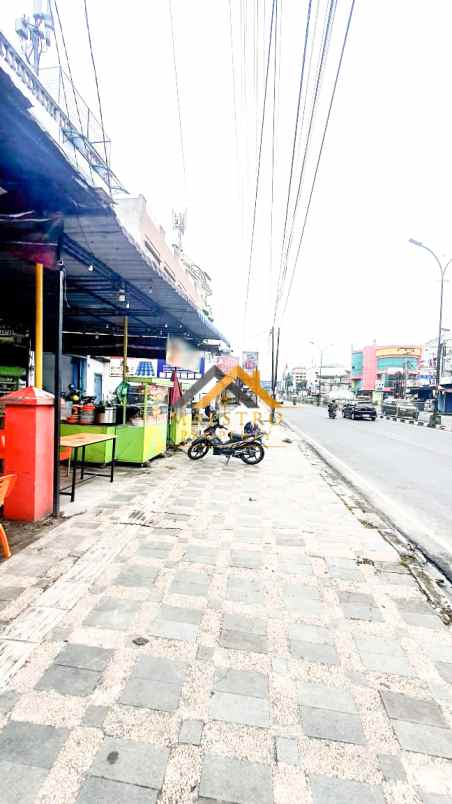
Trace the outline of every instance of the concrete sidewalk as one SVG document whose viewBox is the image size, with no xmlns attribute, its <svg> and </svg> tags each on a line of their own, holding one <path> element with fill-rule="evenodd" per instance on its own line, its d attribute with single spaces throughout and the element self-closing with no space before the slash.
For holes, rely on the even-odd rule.
<svg viewBox="0 0 452 804">
<path fill-rule="evenodd" d="M 399 557 L 374 528 L 362 525 L 322 475 L 318 462 L 296 444 L 285 443 L 279 433 L 261 465 L 253 467 L 211 456 L 195 464 L 180 452 L 121 484 L 115 498 L 55 529 L 0 568 L 1 632 L 0 639 L 0 759 L 2 804 L 14 802 L 149 803 L 234 802 L 238 804 L 452 804 L 452 636 L 425 599 Z"/>
</svg>

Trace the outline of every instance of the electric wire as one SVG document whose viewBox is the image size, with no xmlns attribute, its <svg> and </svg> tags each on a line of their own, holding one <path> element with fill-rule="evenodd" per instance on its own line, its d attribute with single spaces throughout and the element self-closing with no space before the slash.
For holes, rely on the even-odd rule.
<svg viewBox="0 0 452 804">
<path fill-rule="evenodd" d="M 326 20 L 322 41 L 314 93 L 311 110 L 306 140 L 298 183 L 289 236 L 286 247 L 283 267 L 280 284 L 277 290 L 277 295 L 275 305 L 274 320 L 276 320 L 278 307 L 280 301 L 283 295 L 285 280 L 287 275 L 289 258 L 295 227 L 296 220 L 306 166 L 310 148 L 311 136 L 316 113 L 322 78 L 330 37 L 331 28 L 334 18 L 335 0 L 330 0 Z"/>
<path fill-rule="evenodd" d="M 279 21 L 278 6 L 277 2 L 275 13 L 275 33 L 274 50 L 273 73 L 273 100 L 272 123 L 272 136 L 271 159 L 271 187 L 270 210 L 270 224 L 269 263 L 269 283 L 271 281 L 273 270 L 273 233 L 275 185 L 275 148 L 276 126 L 277 85 L 278 63 L 278 25 Z"/>
<path fill-rule="evenodd" d="M 341 71 L 345 51 L 347 43 L 356 0 L 352 0 L 344 37 L 341 49 L 339 61 L 336 73 L 329 105 L 315 170 L 309 196 L 301 233 L 289 284 L 284 309 L 285 312 L 289 300 L 303 241 L 317 178 L 319 168 L 331 115 L 338 83 Z"/>
<path fill-rule="evenodd" d="M 81 134 L 84 135 L 80 111 L 78 103 L 77 94 L 74 83 L 72 73 L 65 37 L 58 6 L 57 0 L 53 0 L 57 17 L 62 42 L 65 55 L 68 72 L 76 110 Z"/>
<path fill-rule="evenodd" d="M 187 179 L 186 166 L 183 131 L 180 94 L 178 76 L 175 39 L 174 24 L 172 4 L 172 0 L 168 0 L 171 32 L 172 44 L 173 61 L 175 81 L 177 104 L 179 124 L 180 145 L 184 184 L 184 191 L 187 192 Z"/>
<path fill-rule="evenodd" d="M 104 149 L 105 161 L 107 168 L 107 182 L 109 189 L 110 196 L 112 195 L 111 186 L 111 179 L 109 162 L 106 139 L 100 90 L 95 60 L 88 13 L 87 0 L 84 0 L 84 5 L 85 21 L 93 70 L 96 88 L 97 97 L 102 133 Z"/>
<path fill-rule="evenodd" d="M 294 170 L 296 147 L 299 130 L 299 124 L 302 93 L 304 86 L 304 76 L 305 72 L 306 56 L 309 38 L 309 32 L 312 4 L 312 0 L 309 0 L 308 5 L 303 50 L 302 62 L 300 74 L 298 96 L 292 149 L 288 188 L 286 201 L 280 260 L 280 269 L 277 287 L 279 289 L 282 274 L 284 249 L 286 238 L 287 227 L 292 186 Z"/>
<path fill-rule="evenodd" d="M 263 103 L 262 106 L 262 115 L 260 133 L 260 138 L 254 197 L 253 215 L 250 244 L 247 281 L 246 288 L 244 314 L 244 323 L 245 325 L 248 305 L 254 245 L 255 239 L 256 218 L 260 179 L 262 155 L 262 150 L 264 135 L 265 120 L 269 72 L 271 56 L 271 49 L 273 38 L 275 10 L 277 0 L 273 0 L 267 52 Z"/>
</svg>

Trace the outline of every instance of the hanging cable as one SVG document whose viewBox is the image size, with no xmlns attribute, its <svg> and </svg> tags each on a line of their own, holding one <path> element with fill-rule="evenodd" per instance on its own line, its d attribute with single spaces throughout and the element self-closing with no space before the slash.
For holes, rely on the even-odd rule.
<svg viewBox="0 0 452 804">
<path fill-rule="evenodd" d="M 180 96 L 178 76 L 177 66 L 174 24 L 172 5 L 172 0 L 168 0 L 169 5 L 169 9 L 172 43 L 173 61 L 175 81 L 177 102 L 179 125 L 180 142 L 182 166 L 183 170 L 184 189 L 185 195 L 187 191 L 186 166 L 184 144 Z"/>
<path fill-rule="evenodd" d="M 291 159 L 288 189 L 287 193 L 283 231 L 281 252 L 280 261 L 280 269 L 277 287 L 279 289 L 283 267 L 283 258 L 287 227 L 289 209 L 292 187 L 296 147 L 299 129 L 299 123 L 302 94 L 304 87 L 304 79 L 306 56 L 309 38 L 309 30 L 312 4 L 312 0 L 309 0 L 308 4 L 306 24 L 304 39 L 302 62 L 300 74 L 299 87 L 296 114 Z"/>
<path fill-rule="evenodd" d="M 320 163 L 322 155 L 330 119 L 337 87 L 348 37 L 356 0 L 352 0 L 351 6 L 347 22 L 346 29 L 341 49 L 340 57 L 337 69 L 325 124 L 313 179 L 304 220 L 289 284 L 284 309 L 284 313 L 287 307 L 294 279 L 305 231 L 317 178 Z"/>
<path fill-rule="evenodd" d="M 105 161 L 107 168 L 107 180 L 110 196 L 112 195 L 111 186 L 111 178 L 109 166 L 109 159 L 107 149 L 106 137 L 104 124 L 103 113 L 100 91 L 92 41 L 88 13 L 87 0 L 84 0 L 84 7 L 86 28 L 87 32 L 91 58 L 95 82 L 101 126 L 104 149 Z"/>
<path fill-rule="evenodd" d="M 331 28 L 334 18 L 334 12 L 336 4 L 336 0 L 330 0 L 329 8 L 324 32 L 312 105 L 306 141 L 298 183 L 297 192 L 293 212 L 289 236 L 286 248 L 281 280 L 277 292 L 274 316 L 274 320 L 276 320 L 278 306 L 283 294 L 283 291 L 288 269 L 288 262 L 294 233 L 295 225 L 304 177 L 305 169 L 310 148 L 311 135 L 315 118 L 323 73 L 330 36 Z"/>
<path fill-rule="evenodd" d="M 84 135 L 80 111 L 78 103 L 77 94 L 73 80 L 71 67 L 65 38 L 57 1 L 58 0 L 52 0 L 54 4 L 58 22 L 62 42 L 65 55 L 68 72 L 76 110 L 81 134 Z"/>
<path fill-rule="evenodd" d="M 270 211 L 270 233 L 269 256 L 269 282 L 271 282 L 273 267 L 273 228 L 274 206 L 275 150 L 276 124 L 277 87 L 278 61 L 278 4 L 276 4 L 275 15 L 275 34 L 274 51 L 273 74 L 273 102 L 272 125 L 272 138 L 271 161 L 271 188 Z"/>
<path fill-rule="evenodd" d="M 267 99 L 268 81 L 274 25 L 275 9 L 278 0 L 273 0 L 267 54 L 263 104 L 262 111 L 258 160 L 256 176 L 252 228 L 251 235 L 247 282 L 246 289 L 244 313 L 244 322 L 245 324 L 248 304 L 253 255 L 255 235 L 256 218 L 259 190 L 261 163 L 263 139 L 265 123 L 266 103 Z"/>
</svg>

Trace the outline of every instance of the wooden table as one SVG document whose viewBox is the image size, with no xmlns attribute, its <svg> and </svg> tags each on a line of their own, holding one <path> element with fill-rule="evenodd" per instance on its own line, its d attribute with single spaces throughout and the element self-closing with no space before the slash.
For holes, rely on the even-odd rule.
<svg viewBox="0 0 452 804">
<path fill-rule="evenodd" d="M 75 498 L 76 477 L 78 462 L 78 449 L 82 450 L 81 470 L 80 481 L 84 480 L 85 475 L 90 476 L 96 476 L 109 478 L 112 483 L 114 479 L 115 458 L 116 434 L 92 434 L 88 432 L 84 432 L 73 435 L 63 436 L 60 439 L 60 446 L 73 448 L 74 452 L 72 480 L 71 486 L 65 487 L 71 489 L 69 492 L 61 488 L 60 493 L 71 497 L 71 503 Z M 87 446 L 106 441 L 113 441 L 112 448 L 112 459 L 110 463 L 111 467 L 109 474 L 90 471 L 86 471 L 85 464 L 85 450 Z"/>
</svg>

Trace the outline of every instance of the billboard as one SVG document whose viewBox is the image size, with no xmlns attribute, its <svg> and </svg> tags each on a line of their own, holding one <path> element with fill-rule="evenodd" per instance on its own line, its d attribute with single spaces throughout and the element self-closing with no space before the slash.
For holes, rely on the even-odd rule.
<svg viewBox="0 0 452 804">
<path fill-rule="evenodd" d="M 420 358 L 422 353 L 422 347 L 418 346 L 387 346 L 383 347 L 377 347 L 376 351 L 377 357 L 396 357 L 415 356 Z"/>
<path fill-rule="evenodd" d="M 168 336 L 167 340 L 166 357 L 166 363 L 171 366 L 181 369 L 185 369 L 194 372 L 200 372 L 200 367 L 201 353 L 181 338 Z"/>
<path fill-rule="evenodd" d="M 242 354 L 242 366 L 246 371 L 250 373 L 258 368 L 258 362 L 259 353 L 252 351 L 243 351 Z"/>
</svg>

